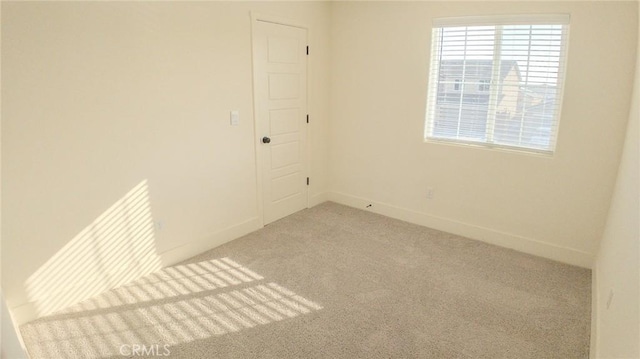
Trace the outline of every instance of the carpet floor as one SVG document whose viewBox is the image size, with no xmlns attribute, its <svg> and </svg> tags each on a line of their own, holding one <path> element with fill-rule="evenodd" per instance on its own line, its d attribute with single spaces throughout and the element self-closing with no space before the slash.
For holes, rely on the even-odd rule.
<svg viewBox="0 0 640 359">
<path fill-rule="evenodd" d="M 114 358 L 152 356 L 176 358 L 582 358 L 589 358 L 591 275 L 589 270 L 555 262 L 332 203 L 326 203 L 289 216 L 262 229 L 178 264 L 22 326 L 21 331 L 31 358 Z"/>
</svg>

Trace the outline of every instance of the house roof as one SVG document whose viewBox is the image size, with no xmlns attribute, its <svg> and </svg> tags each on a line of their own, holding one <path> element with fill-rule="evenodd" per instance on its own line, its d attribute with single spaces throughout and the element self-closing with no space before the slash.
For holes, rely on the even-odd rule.
<svg viewBox="0 0 640 359">
<path fill-rule="evenodd" d="M 442 60 L 440 64 L 440 76 L 441 78 L 461 77 L 463 64 L 465 66 L 465 73 L 467 78 L 486 79 L 491 79 L 493 60 Z M 518 78 L 520 78 L 520 73 L 517 61 L 513 60 L 502 60 L 500 68 L 500 80 L 502 80 L 508 75 L 512 68 L 516 69 Z"/>
</svg>

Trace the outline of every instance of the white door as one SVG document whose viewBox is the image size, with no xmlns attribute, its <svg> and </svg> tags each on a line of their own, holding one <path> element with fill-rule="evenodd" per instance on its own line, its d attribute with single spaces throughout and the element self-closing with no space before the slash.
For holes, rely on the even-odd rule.
<svg viewBox="0 0 640 359">
<path fill-rule="evenodd" d="M 264 224 L 270 223 L 307 207 L 307 59 L 307 29 L 262 21 L 254 19 L 253 43 L 254 89 L 256 116 L 256 131 L 258 166 L 262 197 L 262 207 Z"/>
</svg>

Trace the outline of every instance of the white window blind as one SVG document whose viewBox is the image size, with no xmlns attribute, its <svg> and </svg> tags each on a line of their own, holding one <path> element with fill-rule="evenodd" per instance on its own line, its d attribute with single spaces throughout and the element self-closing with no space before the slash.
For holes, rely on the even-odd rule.
<svg viewBox="0 0 640 359">
<path fill-rule="evenodd" d="M 569 15 L 542 15 L 538 16 L 519 16 L 448 18 L 434 21 L 425 132 L 425 139 L 481 144 L 494 147 L 508 147 L 539 152 L 554 152 L 557 137 L 565 68 L 568 37 Z"/>
</svg>

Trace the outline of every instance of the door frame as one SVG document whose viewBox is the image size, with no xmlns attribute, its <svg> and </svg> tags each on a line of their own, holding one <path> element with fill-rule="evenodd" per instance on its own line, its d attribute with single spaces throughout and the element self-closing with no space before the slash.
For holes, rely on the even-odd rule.
<svg viewBox="0 0 640 359">
<path fill-rule="evenodd" d="M 256 81 L 257 76 L 255 63 L 257 30 L 255 24 L 258 22 L 265 22 L 280 25 L 306 29 L 307 47 L 310 43 L 310 27 L 305 24 L 292 20 L 278 16 L 251 11 L 250 14 L 251 20 L 252 74 L 252 78 L 254 141 L 256 178 L 256 196 L 258 216 L 260 223 L 260 227 L 264 227 L 264 217 L 263 177 L 262 170 L 263 159 L 260 149 L 260 142 L 263 135 L 260 132 L 258 124 L 258 107 Z M 306 127 L 306 134 L 307 138 L 305 152 L 305 171 L 310 178 L 311 140 L 311 127 L 309 122 Z M 306 75 L 306 101 L 307 111 L 310 115 L 312 111 L 310 100 L 310 77 L 312 62 L 310 57 L 307 57 Z M 309 208 L 310 188 L 309 184 L 306 189 L 306 208 Z"/>
</svg>

